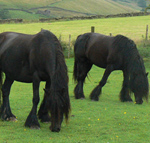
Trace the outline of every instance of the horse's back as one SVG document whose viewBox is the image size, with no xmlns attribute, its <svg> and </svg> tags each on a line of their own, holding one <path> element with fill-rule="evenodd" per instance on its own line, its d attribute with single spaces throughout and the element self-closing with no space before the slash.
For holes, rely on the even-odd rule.
<svg viewBox="0 0 150 143">
<path fill-rule="evenodd" d="M 2 40 L 0 40 L 0 67 L 5 74 L 11 78 L 13 78 L 18 81 L 25 82 L 32 82 L 32 77 L 34 72 L 37 71 L 40 76 L 41 76 L 42 80 L 44 80 L 49 76 L 44 72 L 47 70 L 51 70 L 47 68 L 51 68 L 53 72 L 55 67 L 53 64 L 55 65 L 56 46 L 57 40 L 51 32 L 47 31 L 42 31 L 34 35 L 30 35 L 26 34 L 11 32 L 5 32 L 0 34 L 0 39 L 2 36 Z"/>
<path fill-rule="evenodd" d="M 9 77 L 12 78 L 12 77 L 16 80 L 21 81 L 25 80 L 25 82 L 27 82 L 31 81 L 30 73 L 30 69 L 29 58 L 30 48 L 29 44 L 33 36 L 19 33 L 11 32 L 5 32 L 0 34 L 0 38 L 2 38 L 0 45 L 0 67 L 3 72 Z M 23 77 L 26 76 L 26 78 Z"/>
<path fill-rule="evenodd" d="M 6 50 L 8 51 L 12 49 L 16 48 L 16 51 L 19 50 L 17 51 L 24 50 L 25 48 L 29 48 L 28 47 L 27 45 L 32 37 L 32 35 L 28 35 L 19 33 L 11 32 L 3 32 L 5 33 L 1 33 L 0 36 L 0 55 L 2 55 Z M 22 47 L 24 46 L 24 48 L 20 48 Z"/>
<path fill-rule="evenodd" d="M 90 62 L 100 67 L 105 68 L 106 68 L 107 64 L 107 59 L 109 52 L 109 50 L 111 47 L 113 39 L 113 37 L 112 37 L 97 33 L 86 33 L 82 35 L 77 38 L 77 42 L 78 44 L 80 41 L 80 47 L 79 44 L 78 45 L 78 50 L 77 54 L 75 54 L 76 57 L 79 56 L 81 57 L 81 53 L 83 57 L 83 53 L 84 51 L 84 55 L 89 61 L 90 59 Z M 85 43 L 81 45 L 81 43 L 83 43 L 84 39 L 85 41 Z M 84 47 L 84 50 L 83 48 Z"/>
</svg>

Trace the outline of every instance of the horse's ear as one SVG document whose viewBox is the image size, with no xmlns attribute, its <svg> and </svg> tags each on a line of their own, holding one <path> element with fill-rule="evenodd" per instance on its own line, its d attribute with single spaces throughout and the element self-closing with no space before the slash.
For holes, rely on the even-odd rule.
<svg viewBox="0 0 150 143">
<path fill-rule="evenodd" d="M 41 32 L 42 31 L 45 29 L 41 28 Z"/>
<path fill-rule="evenodd" d="M 146 76 L 148 76 L 149 72 L 148 73 L 147 71 Z"/>
</svg>

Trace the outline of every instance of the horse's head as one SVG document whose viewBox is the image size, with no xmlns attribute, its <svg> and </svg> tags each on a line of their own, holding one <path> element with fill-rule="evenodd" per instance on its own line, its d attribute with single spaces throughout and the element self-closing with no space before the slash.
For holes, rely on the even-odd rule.
<svg viewBox="0 0 150 143">
<path fill-rule="evenodd" d="M 148 100 L 149 88 L 148 77 L 148 73 L 134 73 L 136 74 L 132 74 L 134 75 L 130 77 L 130 83 L 131 91 L 134 93 L 135 97 L 136 104 L 142 104 L 143 102 L 142 97 L 143 99 L 143 97 L 147 99 L 145 100 Z"/>
<path fill-rule="evenodd" d="M 68 96 L 69 98 L 68 93 L 68 91 L 64 89 L 61 90 L 56 91 L 54 90 L 45 90 L 45 93 L 48 98 L 47 97 L 48 101 L 47 103 L 48 105 L 48 110 L 50 111 L 51 117 L 51 123 L 50 130 L 53 132 L 59 132 L 61 128 L 61 126 L 63 119 L 64 114 L 65 116 L 66 122 L 68 119 L 70 108 L 70 102 Z"/>
</svg>

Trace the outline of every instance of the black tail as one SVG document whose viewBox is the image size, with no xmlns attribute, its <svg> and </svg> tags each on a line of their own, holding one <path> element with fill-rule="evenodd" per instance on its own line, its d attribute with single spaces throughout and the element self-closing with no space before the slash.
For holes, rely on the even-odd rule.
<svg viewBox="0 0 150 143">
<path fill-rule="evenodd" d="M 2 103 L 2 90 L 3 78 L 3 73 L 4 72 L 0 71 L 0 107 Z"/>
<path fill-rule="evenodd" d="M 52 84 L 51 93 L 49 98 L 50 104 L 49 109 L 54 116 L 50 118 L 54 118 L 58 115 L 55 115 L 60 113 L 60 107 L 63 111 L 64 116 L 65 115 L 66 122 L 68 121 L 69 115 L 71 109 L 70 105 L 70 101 L 68 89 L 68 82 L 67 67 L 65 63 L 64 56 L 61 50 L 60 49 L 57 51 L 56 66 L 56 70 L 54 76 L 52 77 L 52 81 L 51 86 Z M 50 120 L 54 120 L 56 119 L 52 119 Z M 58 120 L 60 120 L 59 118 Z"/>
<path fill-rule="evenodd" d="M 74 60 L 74 68 L 73 73 L 74 81 L 77 81 L 77 62 L 78 61 Z"/>
<path fill-rule="evenodd" d="M 78 53 L 84 53 L 85 55 L 86 47 L 87 43 L 90 37 L 91 33 L 85 33 L 87 34 L 80 35 L 77 37 L 74 47 L 74 53 L 75 57 L 74 64 L 73 76 L 75 81 L 77 81 L 78 73 L 78 58 L 77 57 Z M 81 52 L 82 51 L 84 52 Z"/>
</svg>

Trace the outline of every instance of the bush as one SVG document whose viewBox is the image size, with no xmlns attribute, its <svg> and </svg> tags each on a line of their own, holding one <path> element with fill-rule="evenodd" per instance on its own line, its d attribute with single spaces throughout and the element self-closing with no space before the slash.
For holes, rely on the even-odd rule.
<svg viewBox="0 0 150 143">
<path fill-rule="evenodd" d="M 140 54 L 143 58 L 150 58 L 150 40 L 143 40 L 137 44 L 138 49 Z"/>
<path fill-rule="evenodd" d="M 65 58 L 69 58 L 74 57 L 74 52 L 73 52 L 75 40 L 73 40 L 72 42 L 71 40 L 70 47 L 70 51 L 69 48 L 69 43 L 64 41 L 60 41 L 61 45 L 62 45 L 63 51 Z"/>
<path fill-rule="evenodd" d="M 8 10 L 4 9 L 0 9 L 0 19 L 6 19 L 11 18 Z"/>
</svg>

